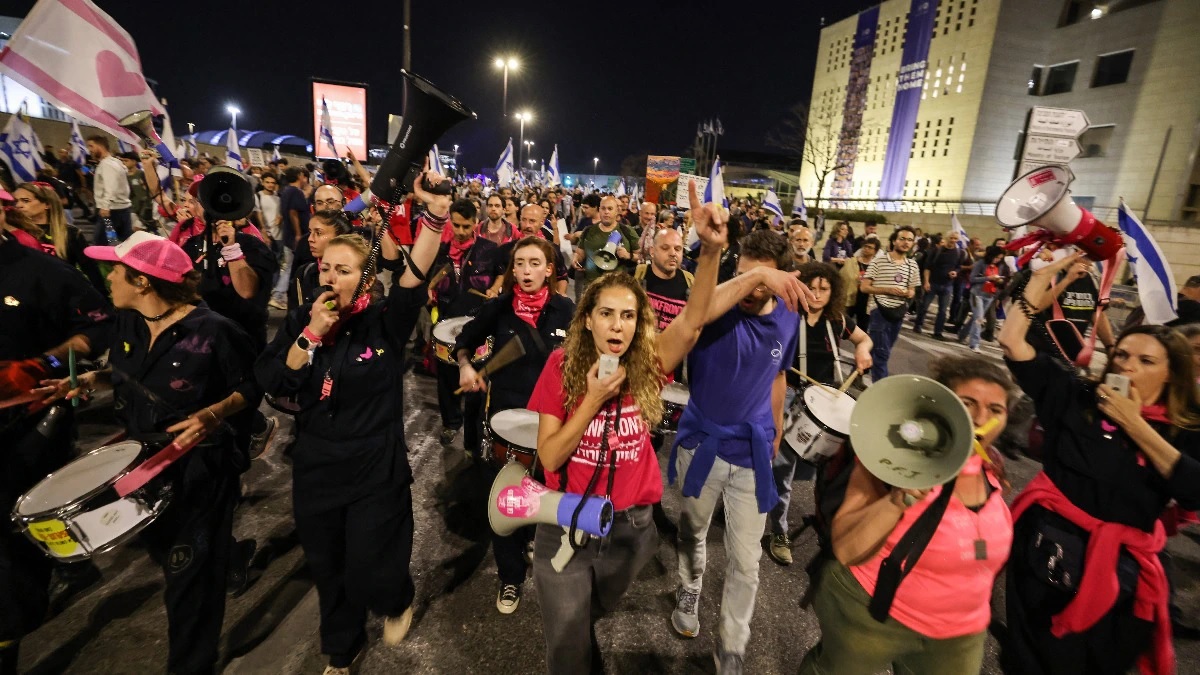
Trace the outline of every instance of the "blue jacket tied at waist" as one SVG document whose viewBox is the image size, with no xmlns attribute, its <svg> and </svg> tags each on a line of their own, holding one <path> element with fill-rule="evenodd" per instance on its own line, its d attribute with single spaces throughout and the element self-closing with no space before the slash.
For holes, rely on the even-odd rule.
<svg viewBox="0 0 1200 675">
<path fill-rule="evenodd" d="M 739 422 L 731 425 L 721 425 L 711 421 L 698 407 L 693 399 L 684 410 L 680 420 L 676 441 L 672 448 L 668 466 L 668 482 L 673 485 L 677 477 L 676 460 L 679 446 L 699 441 L 695 454 L 684 479 L 682 494 L 686 497 L 698 497 L 717 458 L 720 441 L 728 439 L 749 439 L 751 444 L 751 457 L 755 478 L 755 492 L 760 514 L 769 512 L 779 500 L 772 474 L 773 446 L 775 428 L 774 419 L 769 416 L 763 419 Z"/>
</svg>

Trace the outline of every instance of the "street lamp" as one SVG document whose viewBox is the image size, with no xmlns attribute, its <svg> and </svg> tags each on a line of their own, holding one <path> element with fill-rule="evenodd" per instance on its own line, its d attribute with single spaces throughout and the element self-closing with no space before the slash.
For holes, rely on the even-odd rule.
<svg viewBox="0 0 1200 675">
<path fill-rule="evenodd" d="M 535 142 L 531 140 L 523 142 L 525 157 L 527 158 L 531 157 L 532 148 L 535 144 Z"/>
<path fill-rule="evenodd" d="M 532 113 L 526 110 L 526 111 L 516 113 L 515 116 L 520 122 L 520 142 L 518 148 L 520 153 L 520 149 L 524 144 L 524 138 L 523 138 L 525 122 L 533 119 Z"/>
<path fill-rule="evenodd" d="M 461 169 L 459 165 L 458 154 L 459 156 L 459 145 L 454 143 L 453 148 L 455 167 L 455 171 L 457 174 L 461 174 Z"/>
<path fill-rule="evenodd" d="M 503 101 L 502 106 L 503 116 L 507 117 L 507 109 L 506 105 L 507 97 L 507 84 L 509 71 L 518 69 L 519 63 L 515 57 L 497 57 L 494 62 L 495 67 L 503 69 Z"/>
<path fill-rule="evenodd" d="M 231 126 L 235 131 L 237 130 L 236 123 L 236 119 L 238 115 L 241 111 L 238 107 L 232 104 L 228 104 L 226 107 L 226 111 L 231 114 L 232 119 L 231 122 Z"/>
<path fill-rule="evenodd" d="M 594 157 L 593 162 L 594 162 L 592 183 L 595 184 L 598 165 L 599 159 L 598 157 Z"/>
</svg>

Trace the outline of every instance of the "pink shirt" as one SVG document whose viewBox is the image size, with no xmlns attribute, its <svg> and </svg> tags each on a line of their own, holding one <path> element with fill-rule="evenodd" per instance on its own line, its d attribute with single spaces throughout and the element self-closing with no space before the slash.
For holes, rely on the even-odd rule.
<svg viewBox="0 0 1200 675">
<path fill-rule="evenodd" d="M 930 638 L 945 639 L 978 633 L 986 629 L 991 619 L 990 603 L 994 579 L 1009 557 L 1013 532 L 1012 518 L 996 479 L 987 471 L 987 478 L 995 488 L 978 514 L 966 508 L 956 496 L 951 498 L 938 529 L 916 564 L 898 588 L 890 615 L 903 625 Z M 888 556 L 905 532 L 936 498 L 942 489 L 939 485 L 927 497 L 907 510 L 878 553 L 867 562 L 849 569 L 867 592 L 873 594 L 882 560 Z M 986 560 L 976 560 L 976 539 L 986 541 Z M 977 471 L 982 459 L 973 454 L 963 472 Z"/>
</svg>

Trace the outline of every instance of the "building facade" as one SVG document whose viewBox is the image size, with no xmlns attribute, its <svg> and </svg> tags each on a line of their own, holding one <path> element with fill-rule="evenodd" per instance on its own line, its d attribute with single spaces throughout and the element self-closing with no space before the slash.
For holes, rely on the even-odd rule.
<svg viewBox="0 0 1200 675">
<path fill-rule="evenodd" d="M 1077 178 L 1071 189 L 1077 201 L 1104 214 L 1123 198 L 1136 212 L 1156 221 L 1200 221 L 1200 173 L 1196 165 L 1200 140 L 1200 42 L 1193 37 L 1200 29 L 1200 2 L 1190 0 L 889 0 L 823 29 L 814 79 L 806 152 L 800 183 L 810 200 L 817 196 L 850 206 L 904 210 L 987 209 L 1017 174 L 1026 120 L 1034 105 L 1084 110 L 1092 125 L 1079 139 L 1083 151 L 1070 165 Z"/>
</svg>

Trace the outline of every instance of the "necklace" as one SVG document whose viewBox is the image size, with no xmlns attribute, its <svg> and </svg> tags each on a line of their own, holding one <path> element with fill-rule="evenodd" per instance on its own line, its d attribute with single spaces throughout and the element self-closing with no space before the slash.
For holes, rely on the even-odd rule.
<svg viewBox="0 0 1200 675">
<path fill-rule="evenodd" d="M 152 317 L 142 316 L 146 321 L 151 323 L 160 321 L 176 311 L 179 307 L 178 305 L 170 308 L 166 311 L 156 316 Z"/>
</svg>

